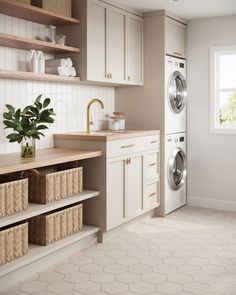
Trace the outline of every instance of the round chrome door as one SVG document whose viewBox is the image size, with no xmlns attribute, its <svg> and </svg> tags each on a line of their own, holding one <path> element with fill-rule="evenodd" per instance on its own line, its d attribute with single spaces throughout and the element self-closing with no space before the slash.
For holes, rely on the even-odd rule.
<svg viewBox="0 0 236 295">
<path fill-rule="evenodd" d="M 183 109 L 185 107 L 187 96 L 186 82 L 183 76 L 179 71 L 175 71 L 172 75 L 169 82 L 168 92 L 169 102 L 171 109 L 174 113 L 180 113 Z"/>
<path fill-rule="evenodd" d="M 169 160 L 168 169 L 168 179 L 170 187 L 174 190 L 177 190 L 181 188 L 184 184 L 186 180 L 187 172 L 187 161 L 186 156 L 184 152 L 181 148 L 175 148 Z"/>
</svg>

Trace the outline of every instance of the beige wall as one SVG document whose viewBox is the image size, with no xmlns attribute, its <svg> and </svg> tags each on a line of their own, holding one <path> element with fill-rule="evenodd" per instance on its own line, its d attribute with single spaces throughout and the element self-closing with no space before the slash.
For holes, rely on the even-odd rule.
<svg viewBox="0 0 236 295">
<path fill-rule="evenodd" d="M 210 120 L 209 100 L 209 49 L 213 46 L 236 45 L 236 16 L 227 17 L 195 20 L 189 22 L 188 29 L 188 169 L 188 203 L 200 206 L 233 210 L 236 210 L 236 135 L 218 135 L 210 134 L 209 129 Z"/>
</svg>

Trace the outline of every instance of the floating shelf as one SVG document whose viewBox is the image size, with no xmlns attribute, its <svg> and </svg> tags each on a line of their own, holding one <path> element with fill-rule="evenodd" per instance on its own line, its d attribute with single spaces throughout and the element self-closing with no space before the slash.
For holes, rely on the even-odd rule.
<svg viewBox="0 0 236 295">
<path fill-rule="evenodd" d="M 74 243 L 93 235 L 99 232 L 99 228 L 98 227 L 88 226 L 89 225 L 84 225 L 82 229 L 79 233 L 74 234 L 64 239 L 47 246 L 29 245 L 29 251 L 28 255 L 25 256 L 9 263 L 0 267 L 0 277 L 1 277 L 26 265 L 46 256 Z"/>
<path fill-rule="evenodd" d="M 12 70 L 0 70 L 0 78 L 11 79 L 27 80 L 42 81 L 53 82 L 72 83 L 76 83 L 80 82 L 80 77 L 70 77 L 57 75 L 45 74 L 40 74 L 29 72 L 18 71 Z"/>
<path fill-rule="evenodd" d="M 19 1 L 9 0 L 1 0 L 0 3 L 0 12 L 7 15 L 12 16 L 23 19 L 38 23 L 49 25 L 51 24 L 56 25 L 61 25 L 78 24 L 81 22 L 77 19 L 65 16 L 52 12 L 30 5 L 18 2 Z"/>
<path fill-rule="evenodd" d="M 33 49 L 38 50 L 49 53 L 79 53 L 81 49 L 75 47 L 67 46 L 60 45 L 44 41 L 33 39 L 11 35 L 3 33 L 0 33 L 0 46 L 4 46 L 14 48 L 29 50 Z"/>
<path fill-rule="evenodd" d="M 0 219 L 0 228 L 31 218 L 35 216 L 39 215 L 70 205 L 89 199 L 95 197 L 99 196 L 99 191 L 84 190 L 81 194 L 48 204 L 41 204 L 29 203 L 29 208 L 26 210 L 22 212 L 9 216 Z"/>
</svg>

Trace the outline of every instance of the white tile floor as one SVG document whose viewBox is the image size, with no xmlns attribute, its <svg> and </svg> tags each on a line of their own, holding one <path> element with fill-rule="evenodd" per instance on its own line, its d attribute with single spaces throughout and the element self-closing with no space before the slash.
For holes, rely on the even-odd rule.
<svg viewBox="0 0 236 295">
<path fill-rule="evenodd" d="M 69 295 L 78 295 L 82 294 L 101 295 L 117 294 L 128 295 L 136 294 L 161 295 L 173 294 L 178 295 L 215 295 L 219 294 L 230 295 L 236 295 L 236 213 L 227 212 L 197 208 L 184 207 L 164 218 L 146 218 L 129 226 L 110 237 L 108 241 L 103 244 L 98 244 L 69 258 L 61 263 L 42 273 L 37 274 L 29 280 L 18 284 L 2 293 L 7 295 L 23 295 L 27 294 L 48 295 L 58 294 Z"/>
</svg>

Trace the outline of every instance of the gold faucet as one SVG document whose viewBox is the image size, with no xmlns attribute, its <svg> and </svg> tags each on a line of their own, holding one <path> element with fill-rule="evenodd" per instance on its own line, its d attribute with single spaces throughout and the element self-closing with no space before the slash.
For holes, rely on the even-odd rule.
<svg viewBox="0 0 236 295">
<path fill-rule="evenodd" d="M 98 103 L 100 104 L 102 109 L 104 109 L 104 105 L 102 101 L 98 99 L 91 99 L 88 104 L 87 107 L 87 133 L 91 132 L 90 131 L 90 126 L 93 125 L 93 121 L 91 120 L 90 122 L 90 108 L 93 103 Z"/>
</svg>

